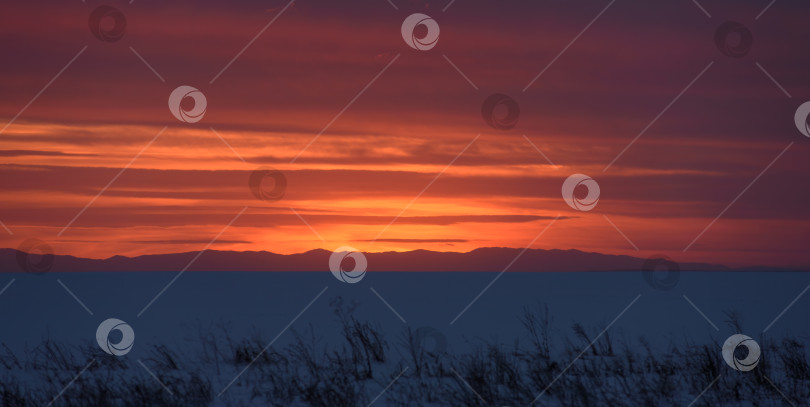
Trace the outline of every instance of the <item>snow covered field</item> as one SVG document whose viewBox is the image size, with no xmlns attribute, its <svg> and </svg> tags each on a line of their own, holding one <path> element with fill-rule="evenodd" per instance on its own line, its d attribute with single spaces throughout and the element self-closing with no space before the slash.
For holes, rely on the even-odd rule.
<svg viewBox="0 0 810 407">
<path fill-rule="evenodd" d="M 369 405 L 493 405 L 497 403 L 525 403 L 551 385 L 536 405 L 615 405 L 622 390 L 639 398 L 625 400 L 628 405 L 689 403 L 712 384 L 695 405 L 788 405 L 807 405 L 810 381 L 806 344 L 810 343 L 810 294 L 801 295 L 810 283 L 810 274 L 797 272 L 682 272 L 671 289 L 655 288 L 638 272 L 548 273 L 439 273 L 369 272 L 357 285 L 340 282 L 330 273 L 186 272 L 158 296 L 177 272 L 53 273 L 42 275 L 7 273 L 0 275 L 0 287 L 14 281 L 0 297 L 0 317 L 4 327 L 0 339 L 4 345 L 4 393 L 7 398 L 15 382 L 21 395 L 39 388 L 35 401 L 49 402 L 90 362 L 90 366 L 53 405 L 82 405 L 87 400 L 71 399 L 71 390 L 88 389 L 90 377 L 106 384 L 138 382 L 157 405 Z M 329 399 L 301 399 L 301 390 L 266 378 L 313 378 L 305 362 L 308 351 L 315 365 L 335 366 L 359 364 L 344 384 L 357 393 Z M 760 343 L 763 361 L 753 372 L 738 372 L 724 363 L 720 345 L 736 332 L 748 335 Z M 104 355 L 96 343 L 96 328 L 107 318 L 118 318 L 131 326 L 136 337 L 131 352 L 119 357 Z M 662 368 L 671 369 L 673 396 L 651 397 L 647 381 L 659 383 Z M 544 356 L 526 325 L 526 309 L 538 320 L 549 354 Z M 354 339 L 379 336 L 381 357 L 372 343 L 347 341 L 346 329 Z M 763 386 L 758 393 L 729 390 L 753 380 Z M 418 344 L 423 359 L 414 358 L 407 331 Z M 59 364 L 58 353 L 68 350 L 76 354 Z M 110 405 L 137 404 L 130 395 Z M 407 394 L 427 398 L 420 403 L 402 398 Z M 781 365 L 795 353 L 792 371 Z M 531 370 L 543 365 L 548 377 Z M 574 389 L 589 377 L 588 389 Z M 595 399 L 579 398 L 593 389 Z M 336 378 L 317 378 L 324 386 Z M 727 392 L 742 400 L 719 397 Z M 695 383 L 685 383 L 679 371 Z M 394 381 L 377 400 L 373 398 Z M 633 370 L 644 365 L 654 370 Z M 368 327 L 354 332 L 350 327 Z M 305 353 L 302 344 L 312 344 Z"/>
</svg>

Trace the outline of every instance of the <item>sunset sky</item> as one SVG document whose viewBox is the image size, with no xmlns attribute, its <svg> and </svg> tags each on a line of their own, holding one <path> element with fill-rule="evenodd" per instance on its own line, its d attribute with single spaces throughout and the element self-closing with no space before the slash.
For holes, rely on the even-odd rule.
<svg viewBox="0 0 810 407">
<path fill-rule="evenodd" d="M 810 266 L 807 246 L 810 241 L 810 140 L 797 130 L 793 120 L 797 107 L 810 99 L 810 30 L 806 0 L 780 0 L 761 14 L 771 0 L 745 1 L 688 1 L 453 1 L 435 1 L 367 0 L 351 2 L 305 1 L 273 0 L 239 2 L 140 0 L 102 3 L 118 8 L 128 21 L 121 40 L 102 42 L 88 30 L 88 16 L 101 2 L 61 1 L 6 1 L 0 11 L 0 187 L 1 247 L 16 248 L 26 237 L 47 241 L 56 253 L 95 258 L 201 250 L 222 231 L 212 250 L 265 250 L 284 254 L 350 245 L 364 251 L 411 250 L 467 251 L 484 246 L 526 247 L 554 220 L 531 248 L 584 250 L 644 257 L 661 253 L 679 261 L 707 261 L 733 265 Z M 183 84 L 203 91 L 209 105 L 202 121 L 187 124 L 174 118 L 166 105 L 170 92 Z M 564 179 L 579 172 L 598 181 L 602 194 L 596 208 L 585 213 L 568 207 L 560 194 Z M 408 15 L 419 12 L 434 17 L 442 30 L 436 47 L 425 52 L 404 43 L 399 27 Z M 509 95 L 520 105 L 520 120 L 512 130 L 495 130 L 482 119 L 481 103 L 494 92 Z M 715 29 L 729 19 L 747 26 L 754 36 L 752 49 L 743 59 L 724 56 L 714 44 Z M 285 197 L 276 203 L 257 200 L 247 184 L 251 172 L 262 166 L 283 171 L 289 183 Z M 74 222 L 70 223 L 139 152 L 143 152 Z M 608 165 L 646 127 L 646 131 L 608 169 Z M 64 67 L 68 68 L 35 98 Z M 694 80 L 680 98 L 666 108 Z"/>
</svg>

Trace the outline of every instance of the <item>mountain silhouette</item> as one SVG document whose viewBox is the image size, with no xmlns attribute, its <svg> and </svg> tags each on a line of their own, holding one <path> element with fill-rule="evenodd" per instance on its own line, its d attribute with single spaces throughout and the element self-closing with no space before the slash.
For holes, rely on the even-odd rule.
<svg viewBox="0 0 810 407">
<path fill-rule="evenodd" d="M 403 252 L 389 252 L 367 253 L 368 271 L 478 271 L 500 272 L 508 266 L 508 271 L 537 272 L 620 271 L 641 270 L 646 259 L 623 255 L 612 255 L 574 250 L 561 250 L 529 249 L 522 253 L 523 249 L 494 247 L 476 249 L 469 252 L 441 252 L 422 250 Z M 80 258 L 68 255 L 55 255 L 47 260 L 53 262 L 48 271 L 70 272 L 87 271 L 198 271 L 328 271 L 331 251 L 317 249 L 302 253 L 285 255 L 264 251 L 217 251 L 213 250 L 167 254 L 144 255 L 135 257 L 115 256 L 104 259 Z M 24 271 L 26 262 L 37 264 L 41 262 L 41 256 L 26 253 L 13 249 L 0 249 L 0 270 L 7 272 Z M 731 269 L 723 265 L 703 263 L 680 263 L 679 270 L 723 271 Z"/>
</svg>

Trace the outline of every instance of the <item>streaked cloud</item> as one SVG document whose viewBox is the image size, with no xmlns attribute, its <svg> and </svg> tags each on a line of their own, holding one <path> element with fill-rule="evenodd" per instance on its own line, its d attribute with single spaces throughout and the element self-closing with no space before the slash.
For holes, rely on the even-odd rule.
<svg viewBox="0 0 810 407">
<path fill-rule="evenodd" d="M 9 57 L 0 68 L 0 116 L 4 126 L 80 48 L 87 44 L 89 49 L 0 136 L 0 219 L 15 232 L 0 239 L 6 247 L 29 235 L 54 242 L 56 251 L 93 257 L 201 249 L 242 207 L 250 207 L 217 244 L 217 249 L 293 252 L 357 242 L 361 250 L 469 250 L 483 246 L 523 247 L 552 219 L 561 216 L 536 247 L 633 254 L 634 250 L 602 217 L 607 216 L 643 251 L 670 253 L 683 260 L 751 264 L 793 264 L 803 261 L 801 242 L 810 239 L 806 207 L 810 147 L 792 126 L 792 113 L 802 95 L 810 95 L 810 57 L 801 51 L 810 32 L 794 1 L 775 6 L 754 27 L 756 46 L 747 60 L 727 60 L 714 49 L 712 34 L 723 15 L 710 20 L 689 2 L 659 4 L 617 3 L 525 92 L 521 91 L 604 5 L 594 3 L 460 2 L 445 14 L 435 2 L 400 2 L 400 8 L 437 14 L 443 33 L 435 53 L 412 52 L 399 37 L 400 14 L 383 1 L 296 3 L 215 81 L 209 82 L 287 2 L 224 4 L 212 1 L 121 5 L 130 23 L 120 43 L 102 45 L 86 30 L 87 6 L 78 2 L 11 3 L 0 18 L 0 53 Z M 560 197 L 561 182 L 572 173 L 586 173 L 598 181 L 603 193 L 595 213 L 573 212 Z M 194 125 L 176 122 L 165 105 L 170 91 L 180 85 L 193 85 L 205 93 L 209 105 L 204 120 Z M 521 105 L 518 127 L 506 133 L 489 128 L 480 115 L 481 102 L 493 92 L 507 93 Z M 260 166 L 271 166 L 286 173 L 289 186 L 284 200 L 271 204 L 255 200 L 247 187 L 248 174 Z M 797 143 L 744 194 L 687 254 L 681 250 L 735 198 L 791 140 Z M 715 64 L 606 172 L 604 167 L 663 110 L 694 76 L 711 61 Z M 60 240 L 54 237 L 165 125 L 169 128 L 82 214 Z M 345 106 L 396 54 L 401 56 L 350 108 L 332 122 Z M 734 3 L 735 18 L 749 20 L 760 11 L 759 5 Z M 753 63 L 759 60 L 796 98 L 788 99 Z M 445 54 L 477 85 L 477 92 L 440 55 Z M 290 161 L 330 123 L 328 130 L 292 165 Z M 141 54 L 167 82 L 160 81 L 129 48 Z M 325 239 L 325 243 L 289 209 L 293 208 Z M 458 153 L 479 134 L 479 138 L 456 160 Z M 380 239 L 373 238 L 396 218 Z"/>
</svg>

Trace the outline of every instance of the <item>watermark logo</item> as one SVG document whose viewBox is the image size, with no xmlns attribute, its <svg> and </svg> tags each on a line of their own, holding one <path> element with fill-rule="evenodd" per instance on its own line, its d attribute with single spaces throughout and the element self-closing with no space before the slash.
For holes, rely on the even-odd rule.
<svg viewBox="0 0 810 407">
<path fill-rule="evenodd" d="M 405 42 L 411 47 L 418 50 L 426 51 L 432 49 L 438 42 L 440 31 L 438 23 L 432 17 L 419 13 L 414 13 L 407 17 L 402 24 L 401 29 L 402 36 Z M 420 26 L 423 27 L 421 35 L 418 35 L 417 30 Z"/>
<path fill-rule="evenodd" d="M 429 354 L 438 355 L 446 352 L 447 346 L 447 340 L 444 334 L 440 331 L 431 327 L 421 327 L 417 329 L 416 334 L 422 350 Z"/>
<path fill-rule="evenodd" d="M 795 114 L 794 119 L 798 130 L 806 137 L 810 137 L 810 124 L 808 124 L 808 119 L 810 116 L 810 101 L 806 102 L 799 106 Z"/>
<path fill-rule="evenodd" d="M 513 128 L 517 124 L 520 114 L 520 109 L 518 103 L 513 99 L 506 95 L 497 93 L 488 97 L 484 102 L 482 106 L 482 115 L 486 123 L 493 128 L 500 130 L 508 130 Z"/>
<path fill-rule="evenodd" d="M 267 167 L 261 167 L 252 172 L 249 178 L 249 186 L 252 193 L 256 198 L 265 201 L 275 202 L 282 199 L 286 193 L 287 183 L 287 179 L 283 172 Z"/>
<path fill-rule="evenodd" d="M 564 181 L 562 188 L 562 195 L 567 204 L 572 208 L 581 211 L 589 211 L 593 209 L 598 202 L 600 194 L 600 189 L 598 184 L 595 180 L 588 176 L 583 174 L 573 174 Z M 577 190 L 580 186 L 587 189 L 587 194 L 583 197 L 577 197 Z"/>
<path fill-rule="evenodd" d="M 181 121 L 189 123 L 195 123 L 200 121 L 203 117 L 206 111 L 207 105 L 207 100 L 203 93 L 197 89 L 191 86 L 184 85 L 176 88 L 170 95 L 168 102 L 169 109 L 174 117 Z M 189 108 L 182 106 L 184 101 L 189 101 L 193 102 L 193 106 Z"/>
<path fill-rule="evenodd" d="M 719 26 L 715 32 L 715 43 L 717 47 L 723 55 L 734 58 L 741 58 L 747 55 L 751 49 L 753 41 L 753 37 L 751 32 L 745 25 L 732 21 L 727 21 Z"/>
<path fill-rule="evenodd" d="M 54 262 L 54 255 L 51 246 L 41 240 L 32 238 L 24 240 L 17 249 L 16 256 L 16 261 L 23 271 L 32 274 L 41 275 L 50 271 Z"/>
<path fill-rule="evenodd" d="M 122 38 L 126 29 L 127 21 L 124 15 L 118 9 L 104 5 L 98 7 L 93 10 L 89 18 L 88 24 L 91 32 L 98 39 L 105 42 L 116 42 Z"/>
<path fill-rule="evenodd" d="M 344 246 L 335 250 L 331 255 L 329 259 L 329 268 L 333 275 L 340 281 L 353 284 L 362 280 L 365 275 L 367 267 L 367 261 L 365 255 L 356 249 L 348 246 Z M 344 263 L 349 259 L 355 263 L 350 267 L 344 268 Z"/>
<path fill-rule="evenodd" d="M 655 255 L 645 260 L 642 266 L 642 274 L 645 281 L 654 289 L 662 291 L 667 291 L 672 289 L 678 284 L 680 277 L 680 267 L 678 263 L 663 255 Z"/>
<path fill-rule="evenodd" d="M 109 355 L 120 356 L 126 355 L 132 349 L 134 342 L 134 330 L 124 321 L 115 318 L 111 318 L 102 322 L 97 329 L 96 336 L 97 342 L 103 351 Z M 121 333 L 121 338 L 118 342 L 113 343 L 110 338 L 113 331 L 117 331 Z"/>
<path fill-rule="evenodd" d="M 751 371 L 756 367 L 759 362 L 761 351 L 760 347 L 756 341 L 746 335 L 740 334 L 736 334 L 729 337 L 723 345 L 722 354 L 725 361 L 729 366 L 738 371 Z"/>
</svg>

